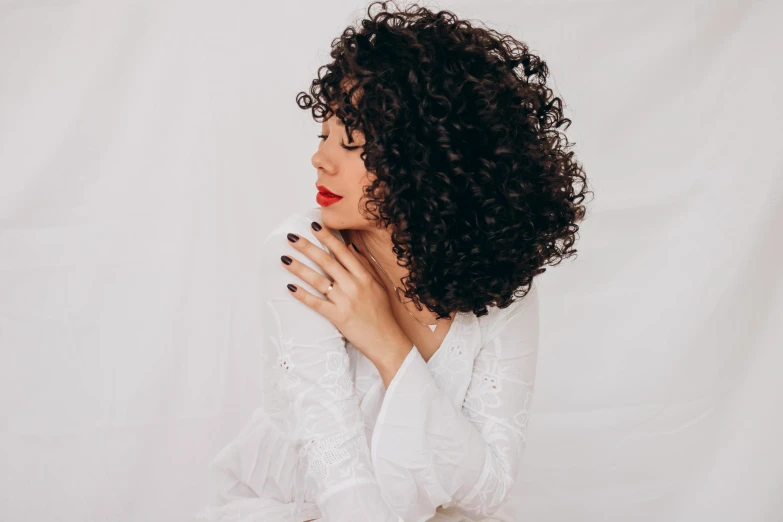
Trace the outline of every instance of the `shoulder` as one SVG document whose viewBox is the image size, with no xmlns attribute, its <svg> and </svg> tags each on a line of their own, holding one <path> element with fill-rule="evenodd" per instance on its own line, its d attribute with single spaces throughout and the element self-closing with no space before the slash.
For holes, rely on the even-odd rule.
<svg viewBox="0 0 783 522">
<path fill-rule="evenodd" d="M 262 294 L 266 300 L 273 299 L 289 300 L 294 299 L 286 287 L 286 283 L 294 283 L 301 286 L 311 293 L 318 295 L 319 290 L 314 288 L 308 283 L 300 279 L 294 280 L 289 271 L 285 268 L 280 259 L 283 254 L 293 258 L 322 275 L 326 275 L 323 269 L 311 259 L 297 250 L 287 239 L 287 234 L 292 233 L 311 242 L 331 254 L 330 250 L 316 237 L 311 225 L 313 221 L 321 222 L 321 212 L 319 207 L 314 209 L 298 210 L 285 215 L 273 225 L 270 232 L 266 234 L 261 244 L 258 265 Z M 339 238 L 339 232 L 332 231 Z"/>
<path fill-rule="evenodd" d="M 326 275 L 322 268 L 310 258 L 302 253 L 292 244 L 287 239 L 287 234 L 292 233 L 311 242 L 333 256 L 329 248 L 320 241 L 311 227 L 313 221 L 322 222 L 320 207 L 311 209 L 297 210 L 285 215 L 277 222 L 273 224 L 271 231 L 265 236 L 261 244 L 259 257 L 262 285 L 271 285 L 285 289 L 285 283 L 291 282 L 291 276 L 288 270 L 281 264 L 280 257 L 286 255 L 293 258 L 322 275 Z M 309 284 L 300 280 L 297 284 L 302 284 L 311 294 L 315 291 Z M 342 240 L 341 234 L 333 229 L 332 234 Z"/>
<path fill-rule="evenodd" d="M 518 298 L 507 307 L 502 309 L 495 306 L 488 307 L 488 313 L 484 316 L 478 318 L 478 322 L 481 333 L 482 345 L 495 337 L 504 327 L 509 321 L 514 320 L 521 314 L 537 323 L 538 321 L 539 305 L 538 285 L 535 279 L 534 279 L 527 294 L 523 298 Z"/>
<path fill-rule="evenodd" d="M 276 238 L 284 237 L 289 233 L 294 233 L 301 236 L 313 231 L 310 226 L 312 221 L 320 221 L 321 217 L 320 208 L 312 208 L 314 209 L 298 210 L 286 214 L 272 226 L 271 230 L 264 239 L 264 244 Z"/>
</svg>

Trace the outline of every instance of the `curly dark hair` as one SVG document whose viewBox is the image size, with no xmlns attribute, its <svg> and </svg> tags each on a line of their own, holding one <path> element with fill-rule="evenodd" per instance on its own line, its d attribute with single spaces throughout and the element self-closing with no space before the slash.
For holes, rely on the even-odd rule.
<svg viewBox="0 0 783 522">
<path fill-rule="evenodd" d="M 396 12 L 386 11 L 388 1 L 370 3 L 360 29 L 350 26 L 332 42 L 331 63 L 320 67 L 309 92 L 296 95 L 301 109 L 311 109 L 314 120 L 321 123 L 335 113 L 345 126 L 350 143 L 353 129 L 363 132 L 365 143 L 361 158 L 375 178 L 365 191 L 363 215 L 381 227 L 389 227 L 398 265 L 408 268 L 409 275 L 404 278 L 405 294 L 421 310 L 421 302 L 439 318 L 448 318 L 451 311 L 488 314 L 487 305 L 505 308 L 528 293 L 534 277 L 576 253 L 577 222 L 584 219 L 587 179 L 560 127 L 569 128 L 571 121 L 563 116 L 562 102 L 546 84 L 548 66 L 523 43 L 493 30 L 475 27 L 446 9 L 436 12 L 414 4 Z M 378 5 L 384 10 L 373 15 L 371 10 Z"/>
</svg>

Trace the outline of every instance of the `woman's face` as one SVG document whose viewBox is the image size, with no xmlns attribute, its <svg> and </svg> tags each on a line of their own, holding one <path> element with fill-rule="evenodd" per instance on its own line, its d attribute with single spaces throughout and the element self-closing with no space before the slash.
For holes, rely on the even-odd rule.
<svg viewBox="0 0 783 522">
<path fill-rule="evenodd" d="M 372 182 L 372 174 L 367 171 L 361 156 L 365 139 L 360 130 L 355 129 L 353 133 L 353 143 L 349 143 L 346 129 L 336 115 L 332 114 L 329 118 L 321 124 L 321 136 L 318 149 L 314 154 L 311 161 L 317 172 L 316 186 L 325 187 L 328 191 L 342 197 L 337 202 L 329 204 L 329 200 L 318 198 L 318 203 L 321 207 L 323 223 L 328 227 L 336 230 L 353 229 L 368 229 L 369 223 L 359 211 L 360 202 L 364 195 L 364 188 Z"/>
</svg>

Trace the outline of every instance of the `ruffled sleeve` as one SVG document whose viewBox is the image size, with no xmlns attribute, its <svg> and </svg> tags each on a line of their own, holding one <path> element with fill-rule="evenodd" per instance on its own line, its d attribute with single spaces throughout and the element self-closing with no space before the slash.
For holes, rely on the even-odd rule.
<svg viewBox="0 0 783 522">
<path fill-rule="evenodd" d="M 455 408 L 450 399 L 438 388 L 426 363 L 416 349 L 412 350 L 388 386 L 372 437 L 372 461 L 378 482 L 391 509 L 407 521 L 424 521 L 433 515 L 440 505 L 471 520 L 482 520 L 493 515 L 505 502 L 518 473 L 525 444 L 525 434 L 534 386 L 539 326 L 537 289 L 535 283 L 524 298 L 499 311 L 475 360 L 470 383 L 462 408 Z"/>
<path fill-rule="evenodd" d="M 262 247 L 262 326 L 267 337 L 262 349 L 264 398 L 265 403 L 243 436 L 218 459 L 221 472 L 225 479 L 220 506 L 211 513 L 226 513 L 226 518 L 209 519 L 224 522 L 232 521 L 299 522 L 311 519 L 347 522 L 398 522 L 402 521 L 384 503 L 373 471 L 365 429 L 350 367 L 345 338 L 331 322 L 292 296 L 285 285 L 292 283 L 323 299 L 319 291 L 286 270 L 279 261 L 282 254 L 292 257 L 324 275 L 323 270 L 286 240 L 287 233 L 292 232 L 324 248 L 312 232 L 308 215 L 293 215 L 268 236 Z M 271 429 L 271 422 L 280 428 Z M 241 512 L 247 519 L 235 515 Z"/>
<path fill-rule="evenodd" d="M 298 453 L 292 441 L 262 406 L 256 410 L 238 436 L 222 449 L 210 465 L 218 483 L 218 496 L 216 505 L 205 508 L 196 517 L 196 522 L 299 522 L 319 519 L 320 513 L 314 503 L 305 501 L 305 491 L 297 479 L 301 472 Z"/>
<path fill-rule="evenodd" d="M 368 442 L 343 336 L 331 322 L 290 295 L 285 284 L 292 282 L 321 298 L 320 292 L 287 271 L 280 263 L 280 254 L 290 255 L 323 275 L 323 270 L 287 242 L 285 236 L 290 231 L 320 245 L 311 230 L 309 216 L 293 216 L 269 236 L 263 246 L 262 322 L 268 340 L 264 344 L 263 369 L 272 371 L 264 381 L 266 403 L 245 437 L 223 456 L 222 468 L 226 481 L 219 510 L 233 517 L 209 519 L 227 521 L 303 522 L 312 518 L 325 521 L 354 522 L 404 522 L 479 520 L 492 515 L 505 500 L 518 472 L 533 385 L 538 335 L 538 302 L 534 286 L 524 299 L 495 314 L 477 355 L 463 404 L 457 407 L 437 385 L 415 346 L 387 388 L 372 437 L 372 453 Z M 274 419 L 277 431 L 271 430 L 265 420 Z M 280 512 L 264 519 L 264 511 L 272 513 Z"/>
</svg>

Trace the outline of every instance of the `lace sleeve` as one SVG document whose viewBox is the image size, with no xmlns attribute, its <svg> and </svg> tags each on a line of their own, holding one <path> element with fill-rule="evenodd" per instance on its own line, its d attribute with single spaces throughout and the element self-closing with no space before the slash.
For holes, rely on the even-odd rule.
<svg viewBox="0 0 783 522">
<path fill-rule="evenodd" d="M 287 233 L 292 232 L 320 245 L 311 229 L 309 216 L 293 215 L 268 236 L 262 247 L 262 324 L 266 337 L 263 347 L 263 415 L 275 421 L 285 439 L 288 458 L 281 460 L 277 453 L 283 451 L 283 445 L 260 439 L 255 441 L 256 447 L 246 446 L 245 450 L 256 456 L 254 460 L 272 464 L 258 472 L 255 480 L 286 484 L 281 499 L 299 506 L 318 506 L 314 517 L 343 522 L 400 522 L 385 505 L 373 471 L 358 399 L 350 370 L 345 338 L 331 322 L 290 295 L 285 284 L 292 282 L 319 297 L 324 297 L 316 289 L 287 271 L 280 262 L 280 255 L 290 255 L 323 275 L 323 269 L 298 251 L 286 239 Z M 295 455 L 296 471 L 291 471 L 291 454 Z"/>
<path fill-rule="evenodd" d="M 506 500 L 519 471 L 520 460 L 525 447 L 525 433 L 533 394 L 538 340 L 538 298 L 535 284 L 526 296 L 502 311 L 491 338 L 485 341 L 475 360 L 470 383 L 461 409 L 454 407 L 451 401 L 437 386 L 427 365 L 417 350 L 412 350 L 390 383 L 385 395 L 372 440 L 372 460 L 378 481 L 391 508 L 405 520 L 425 520 L 441 505 L 444 513 L 456 513 L 472 520 L 483 520 L 497 512 Z"/>
<path fill-rule="evenodd" d="M 268 237 L 263 247 L 262 323 L 266 338 L 262 348 L 264 400 L 254 434 L 223 458 L 224 474 L 230 478 L 220 510 L 237 518 L 215 518 L 209 520 L 238 521 L 302 522 L 313 519 L 346 522 L 406 522 L 478 520 L 492 513 L 504 502 L 518 469 L 533 384 L 538 328 L 537 302 L 535 292 L 503 311 L 492 334 L 480 349 L 461 411 L 439 389 L 415 346 L 388 387 L 373 434 L 372 454 L 369 447 L 342 334 L 331 322 L 290 295 L 285 285 L 294 277 L 279 263 L 280 254 L 292 256 L 322 274 L 320 267 L 294 249 L 284 238 L 290 231 L 319 244 L 310 230 L 310 217 L 298 216 L 282 225 Z M 295 283 L 317 296 L 323 295 L 302 280 Z M 279 428 L 270 432 L 265 420 L 272 422 Z M 264 518 L 264 510 L 274 510 L 275 516 Z"/>
</svg>

